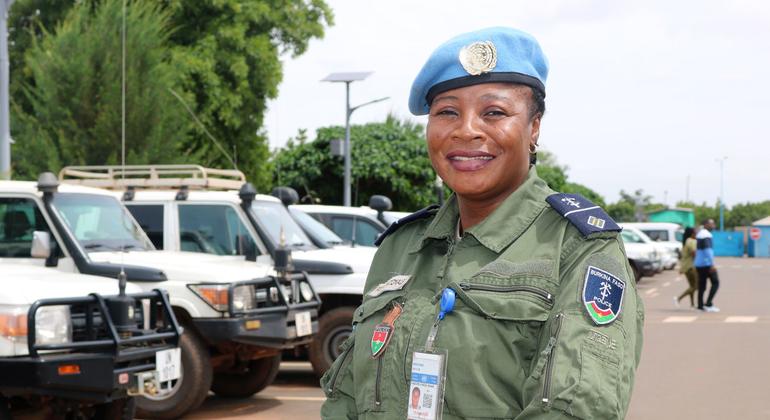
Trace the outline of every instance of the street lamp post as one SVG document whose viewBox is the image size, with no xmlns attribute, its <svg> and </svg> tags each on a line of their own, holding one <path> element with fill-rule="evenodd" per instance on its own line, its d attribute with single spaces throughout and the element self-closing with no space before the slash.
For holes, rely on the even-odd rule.
<svg viewBox="0 0 770 420">
<path fill-rule="evenodd" d="M 14 0 L 0 0 L 0 107 L 0 179 L 10 179 L 11 169 L 11 150 L 10 146 L 12 142 L 10 134 L 9 101 L 9 68 L 8 45 L 8 36 L 7 23 L 8 13 Z"/>
<path fill-rule="evenodd" d="M 725 156 L 716 160 L 720 163 L 720 197 L 719 220 L 720 218 L 719 225 L 719 230 L 722 231 L 724 230 L 724 163 L 727 157 Z"/>
<path fill-rule="evenodd" d="M 348 72 L 346 73 L 332 73 L 322 80 L 328 82 L 344 82 L 346 87 L 346 97 L 344 153 L 344 175 L 343 204 L 347 207 L 351 207 L 351 157 L 350 134 L 350 116 L 356 110 L 362 107 L 389 99 L 388 97 L 379 98 L 356 106 L 351 108 L 350 103 L 350 83 L 366 79 L 373 72 Z"/>
</svg>

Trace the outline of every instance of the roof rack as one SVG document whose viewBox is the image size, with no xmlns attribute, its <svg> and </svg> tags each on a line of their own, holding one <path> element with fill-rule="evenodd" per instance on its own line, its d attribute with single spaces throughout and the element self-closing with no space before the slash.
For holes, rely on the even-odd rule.
<svg viewBox="0 0 770 420">
<path fill-rule="evenodd" d="M 246 181 L 245 175 L 239 170 L 229 170 L 206 168 L 199 165 L 128 165 L 124 167 L 117 165 L 106 165 L 102 166 L 66 166 L 59 173 L 59 180 L 64 183 L 80 185 L 117 190 L 124 190 L 130 187 L 141 189 L 180 188 L 218 190 L 238 190 Z"/>
</svg>

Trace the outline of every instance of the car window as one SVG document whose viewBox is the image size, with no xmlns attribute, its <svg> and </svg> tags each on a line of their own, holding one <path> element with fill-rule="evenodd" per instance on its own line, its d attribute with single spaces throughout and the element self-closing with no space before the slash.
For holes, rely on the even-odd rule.
<svg viewBox="0 0 770 420">
<path fill-rule="evenodd" d="M 669 235 L 667 230 L 647 229 L 641 229 L 648 237 L 654 241 L 669 241 Z"/>
<path fill-rule="evenodd" d="M 203 205 L 191 204 L 179 204 L 179 218 L 180 246 L 183 251 L 207 253 L 221 255 L 246 255 L 248 250 L 255 250 L 259 254 L 256 244 L 247 228 L 238 215 L 237 211 L 228 205 L 210 204 Z"/>
<path fill-rule="evenodd" d="M 0 257 L 9 258 L 30 258 L 34 230 L 50 232 L 47 224 L 33 199 L 19 198 L 0 198 Z"/>
<path fill-rule="evenodd" d="M 353 230 L 355 225 L 355 243 L 364 246 L 374 246 L 374 243 L 381 230 L 367 220 L 350 216 L 334 216 L 332 219 L 332 230 L 343 239 L 350 241 L 353 239 Z"/>
<path fill-rule="evenodd" d="M 164 249 L 163 243 L 164 225 L 164 205 L 150 205 L 128 204 L 126 206 L 145 232 L 153 244 L 158 249 Z"/>
<path fill-rule="evenodd" d="M 627 230 L 623 230 L 622 232 L 621 230 L 621 236 L 624 242 L 631 243 L 644 243 L 643 239 L 638 235 L 635 232 Z"/>
<path fill-rule="evenodd" d="M 58 193 L 53 196 L 52 204 L 54 209 L 61 218 L 65 226 L 77 240 L 88 252 L 115 251 L 123 249 L 130 250 L 154 250 L 153 246 L 140 227 L 121 203 L 113 197 L 103 195 L 79 193 Z"/>
<path fill-rule="evenodd" d="M 684 231 L 680 230 L 676 230 L 675 235 L 676 241 L 681 243 L 683 239 L 683 237 Z"/>
</svg>

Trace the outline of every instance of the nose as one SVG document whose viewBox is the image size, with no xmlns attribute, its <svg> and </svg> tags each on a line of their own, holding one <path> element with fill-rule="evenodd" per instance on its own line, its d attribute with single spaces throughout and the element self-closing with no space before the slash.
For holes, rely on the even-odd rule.
<svg viewBox="0 0 770 420">
<path fill-rule="evenodd" d="M 483 132 L 480 128 L 480 118 L 472 113 L 465 113 L 460 118 L 453 134 L 453 138 L 460 141 L 467 141 L 478 140 L 483 137 Z"/>
</svg>

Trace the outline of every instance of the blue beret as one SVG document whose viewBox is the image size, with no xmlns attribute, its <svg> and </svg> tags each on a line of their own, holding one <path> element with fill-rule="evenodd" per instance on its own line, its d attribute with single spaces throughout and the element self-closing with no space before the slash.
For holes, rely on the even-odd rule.
<svg viewBox="0 0 770 420">
<path fill-rule="evenodd" d="M 548 63 L 537 41 L 531 35 L 515 29 L 502 27 L 493 27 L 457 36 L 438 47 L 429 58 L 414 81 L 410 93 L 409 108 L 413 115 L 424 115 L 429 113 L 430 104 L 436 95 L 449 90 L 482 83 L 512 83 L 523 84 L 539 90 L 545 96 L 545 83 L 548 72 Z"/>
</svg>

